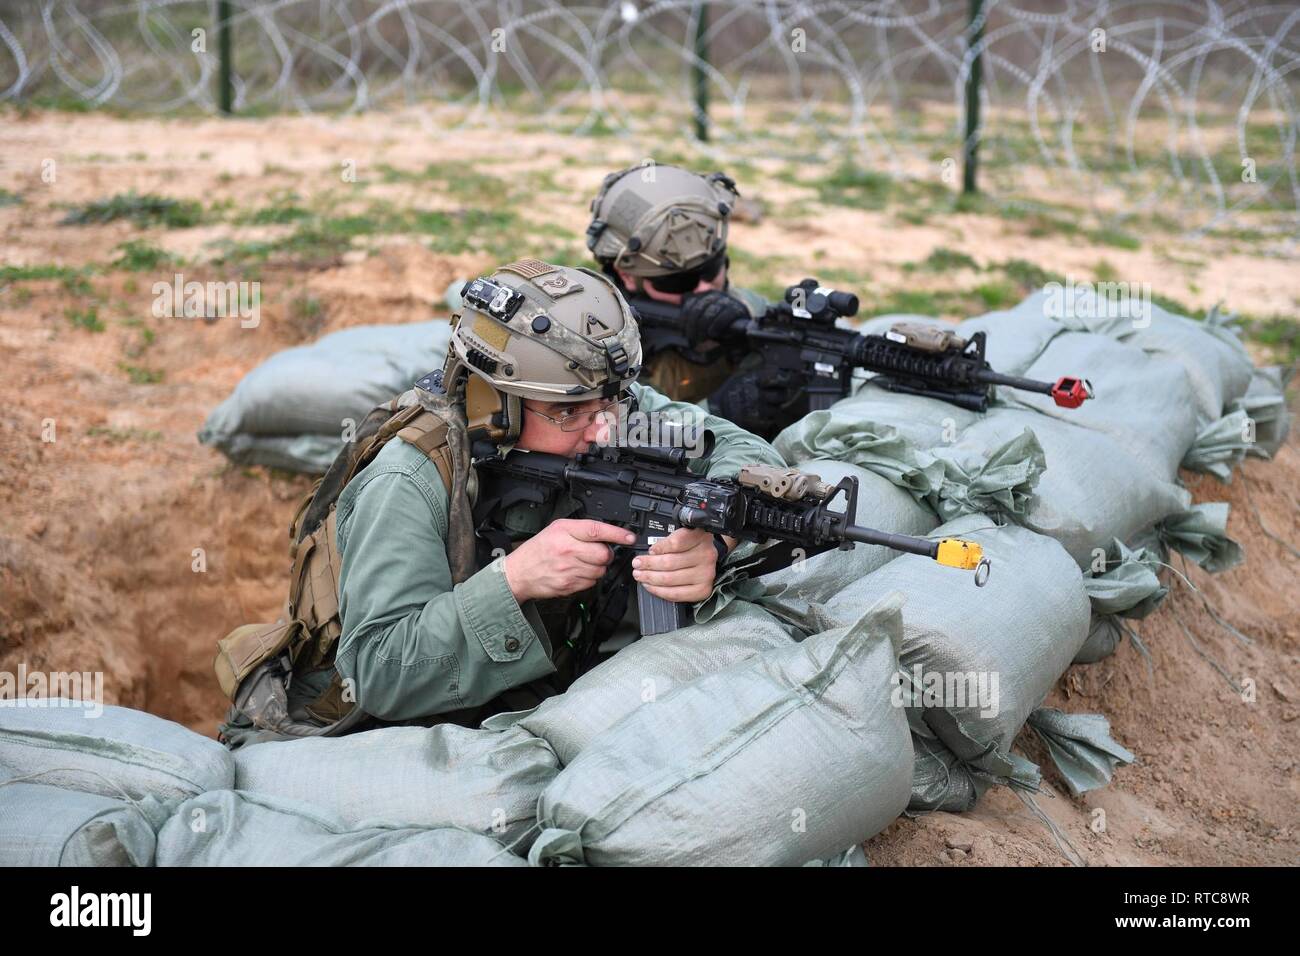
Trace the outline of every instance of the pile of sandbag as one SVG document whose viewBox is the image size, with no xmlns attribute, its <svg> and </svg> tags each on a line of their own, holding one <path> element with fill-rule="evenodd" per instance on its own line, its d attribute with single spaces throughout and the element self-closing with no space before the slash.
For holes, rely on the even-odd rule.
<svg viewBox="0 0 1300 956">
<path fill-rule="evenodd" d="M 1219 315 L 1198 323 L 1157 308 L 1080 300 L 1063 310 L 1044 292 L 1011 309 L 967 321 L 962 330 L 988 332 L 988 359 L 1001 372 L 1049 380 L 1066 374 L 1090 377 L 1097 397 L 1077 410 L 1059 410 L 1046 397 L 1002 389 L 986 414 L 865 384 L 855 394 L 785 430 L 775 444 L 788 461 L 833 483 L 852 475 L 859 483 L 857 521 L 892 533 L 973 539 L 993 562 L 987 585 L 925 558 L 864 546 L 799 559 L 785 569 L 750 581 L 739 553 L 690 627 L 636 641 L 533 710 L 495 716 L 480 726 L 392 727 L 341 737 L 258 743 L 233 753 L 168 721 L 112 706 L 93 719 L 74 707 L 0 705 L 0 863 L 128 865 L 728 865 L 865 865 L 860 845 L 905 811 L 968 810 L 990 785 L 1037 789 L 1040 769 L 1011 748 L 1022 728 L 1032 728 L 1075 794 L 1103 785 L 1134 756 L 1112 738 L 1106 718 L 1040 706 L 1065 668 L 1105 657 L 1167 594 L 1159 575 L 1171 547 L 1213 572 L 1242 560 L 1226 533 L 1226 504 L 1192 505 L 1178 468 L 1205 470 L 1226 480 L 1245 455 L 1271 456 L 1288 431 L 1281 371 L 1255 368 Z M 337 355 L 320 396 L 289 366 L 324 356 L 353 332 L 358 348 L 375 330 L 351 330 L 275 358 L 251 374 L 208 423 L 214 443 L 245 460 L 320 471 L 341 445 L 340 419 L 360 416 L 441 361 L 446 324 L 402 327 L 391 341 L 441 326 L 434 349 L 399 370 L 379 360 L 339 395 Z"/>
<path fill-rule="evenodd" d="M 414 324 L 354 327 L 330 334 L 311 344 L 281 351 L 245 375 L 230 396 L 210 413 L 198 435 L 200 441 L 219 450 L 237 464 L 262 465 L 311 474 L 324 473 L 351 433 L 371 409 L 408 389 L 418 378 L 443 365 L 452 327 L 446 319 Z"/>
<path fill-rule="evenodd" d="M 248 747 L 233 755 L 217 743 L 167 720 L 125 708 L 106 705 L 97 716 L 76 701 L 0 701 L 0 865 L 242 865 L 526 865 L 523 857 L 500 841 L 531 829 L 541 788 L 559 772 L 555 757 L 543 740 L 518 732 L 500 733 L 447 726 L 428 728 L 388 728 L 346 738 L 293 741 Z"/>
<path fill-rule="evenodd" d="M 230 753 L 214 742 L 152 715 L 110 706 L 94 719 L 75 706 L 0 707 L 0 865 L 662 865 L 683 864 L 866 865 L 860 845 L 904 810 L 912 788 L 912 746 L 905 713 L 890 701 L 902 632 L 898 595 L 887 595 L 845 626 L 810 635 L 743 601 L 734 601 L 710 622 L 636 644 L 610 661 L 619 667 L 552 702 L 571 707 L 500 718 L 493 727 L 390 727 L 347 736 L 258 743 Z M 589 729 L 578 722 L 587 714 L 601 723 Z M 562 763 L 549 740 L 570 756 Z"/>
<path fill-rule="evenodd" d="M 910 593 L 905 615 L 909 639 L 915 628 L 929 636 L 919 650 L 903 644 L 903 680 L 918 662 L 943 674 L 1000 675 L 1011 706 L 979 721 L 943 702 L 910 710 L 917 759 L 912 809 L 964 809 L 991 781 L 1036 787 L 1038 770 L 1008 748 L 1026 721 L 1044 739 L 1071 788 L 1101 785 L 1117 764 L 1133 759 L 1091 715 L 1052 715 L 1034 708 L 1068 664 L 1102 659 L 1133 631 L 1122 620 L 1150 614 L 1167 592 L 1157 575 L 1170 547 L 1213 572 L 1239 563 L 1242 551 L 1226 536 L 1227 506 L 1221 503 L 1194 505 L 1178 477 L 1179 467 L 1212 472 L 1224 480 L 1247 453 L 1269 458 L 1284 439 L 1288 425 L 1280 370 L 1256 370 L 1233 332 L 1217 313 L 1198 323 L 1151 305 L 1083 297 L 1062 305 L 1045 290 L 1014 308 L 961 323 L 962 333 L 987 332 L 987 358 L 1000 372 L 1044 380 L 1079 374 L 1091 379 L 1097 396 L 1078 409 L 1059 409 L 1047 396 L 1001 388 L 987 413 L 979 414 L 927 398 L 889 393 L 866 382 L 852 396 L 787 428 L 774 443 L 790 463 L 816 472 L 826 458 L 852 463 L 906 492 L 946 524 L 933 533 L 972 537 L 995 556 L 993 582 L 979 597 L 953 596 L 940 568 L 908 555 L 836 592 L 825 605 L 832 613 L 895 587 Z M 997 581 L 1009 577 L 1035 586 L 1009 603 Z M 1061 565 L 1063 555 L 1074 559 L 1077 569 Z"/>
</svg>

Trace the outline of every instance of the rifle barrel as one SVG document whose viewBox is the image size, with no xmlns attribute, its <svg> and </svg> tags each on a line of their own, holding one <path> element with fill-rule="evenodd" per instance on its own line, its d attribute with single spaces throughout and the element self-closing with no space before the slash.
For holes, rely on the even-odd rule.
<svg viewBox="0 0 1300 956">
<path fill-rule="evenodd" d="M 885 532 L 851 524 L 844 527 L 843 532 L 845 538 L 857 542 L 872 545 L 881 545 L 894 550 L 935 558 L 938 553 L 938 542 L 910 536 Z"/>
<path fill-rule="evenodd" d="M 981 384 L 1006 386 L 1017 389 L 1045 394 L 1052 394 L 1055 383 L 1002 374 L 990 369 L 983 369 L 976 372 L 975 377 Z"/>
</svg>

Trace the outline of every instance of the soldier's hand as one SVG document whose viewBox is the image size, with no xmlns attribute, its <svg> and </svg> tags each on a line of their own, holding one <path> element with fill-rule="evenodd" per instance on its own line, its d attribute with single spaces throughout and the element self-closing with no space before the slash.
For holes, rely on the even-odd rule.
<svg viewBox="0 0 1300 956">
<path fill-rule="evenodd" d="M 634 533 L 597 520 L 558 519 L 517 547 L 502 562 L 509 587 L 518 602 L 562 596 L 580 592 L 594 585 L 604 574 L 612 558 L 610 544 L 629 545 L 636 541 Z"/>
<path fill-rule="evenodd" d="M 713 535 L 709 532 L 697 529 L 679 528 L 653 545 L 648 554 L 639 556 L 633 560 L 633 578 L 645 585 L 648 592 L 662 598 L 678 603 L 695 603 L 705 600 L 711 594 L 716 573 L 718 552 L 713 542 Z"/>
<path fill-rule="evenodd" d="M 734 336 L 730 329 L 736 321 L 749 319 L 750 315 L 744 304 L 732 296 L 720 291 L 712 291 L 701 294 L 686 296 L 682 303 L 680 315 L 683 335 L 693 345 L 706 340 L 726 341 Z"/>
</svg>

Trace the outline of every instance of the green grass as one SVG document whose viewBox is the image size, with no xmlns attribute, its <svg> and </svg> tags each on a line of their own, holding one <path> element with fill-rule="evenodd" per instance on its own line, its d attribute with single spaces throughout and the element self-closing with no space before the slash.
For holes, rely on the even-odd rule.
<svg viewBox="0 0 1300 956">
<path fill-rule="evenodd" d="M 1103 227 L 1098 229 L 1086 231 L 1086 235 L 1095 242 L 1131 251 L 1139 249 L 1142 241 L 1137 237 L 1121 229 L 1114 227 Z"/>
<path fill-rule="evenodd" d="M 966 269 L 978 271 L 980 267 L 976 261 L 967 254 L 944 247 L 937 247 L 925 259 L 917 263 L 909 263 L 903 266 L 905 272 L 919 271 L 940 273 Z"/>
<path fill-rule="evenodd" d="M 1268 348 L 1279 363 L 1294 365 L 1300 362 L 1300 324 L 1293 319 L 1276 315 L 1268 318 L 1260 318 L 1248 316 L 1241 317 L 1240 322 L 1244 332 L 1248 338 Z"/>
<path fill-rule="evenodd" d="M 1100 260 L 1094 268 L 1094 277 L 1097 282 L 1115 282 L 1120 281 L 1118 271 L 1108 260 Z"/>
<path fill-rule="evenodd" d="M 74 327 L 95 333 L 99 333 L 105 331 L 105 326 L 98 316 L 97 308 L 93 305 L 83 309 L 65 309 L 65 316 Z"/>
<path fill-rule="evenodd" d="M 196 225 L 202 220 L 201 206 L 197 202 L 178 200 L 150 194 L 137 194 L 133 191 L 71 208 L 60 224 L 67 225 L 101 224 L 126 219 L 139 227 L 162 225 L 172 228 L 184 228 Z"/>
<path fill-rule="evenodd" d="M 164 378 L 164 371 L 141 366 L 132 365 L 124 362 L 118 362 L 118 368 L 125 373 L 133 384 L 157 384 L 162 382 Z"/>
<path fill-rule="evenodd" d="M 159 441 L 163 437 L 160 431 L 131 428 L 121 429 L 103 426 L 91 426 L 86 433 L 88 437 L 96 437 L 103 438 L 114 445 L 133 441 Z"/>
<path fill-rule="evenodd" d="M 322 328 L 327 317 L 322 301 L 314 296 L 301 293 L 292 300 L 286 315 L 286 324 L 292 329 L 298 340 L 304 340 L 314 337 Z"/>
<path fill-rule="evenodd" d="M 509 183 L 499 178 L 479 171 L 464 163 L 430 163 L 421 172 L 398 169 L 384 163 L 377 167 L 382 182 L 427 183 L 440 187 L 438 191 L 448 193 L 460 199 L 477 203 L 508 200 L 510 193 Z"/>
<path fill-rule="evenodd" d="M 94 288 L 83 273 L 79 272 L 73 274 L 63 276 L 60 281 L 61 287 L 70 294 L 82 298 L 94 296 Z"/>
<path fill-rule="evenodd" d="M 117 268 L 132 272 L 142 272 L 156 270 L 171 261 L 168 253 L 144 240 L 131 240 L 116 247 L 120 254 L 113 264 Z"/>
<path fill-rule="evenodd" d="M 472 208 L 450 211 L 412 209 L 379 202 L 371 204 L 364 212 L 338 216 L 316 215 L 301 222 L 292 234 L 275 240 L 220 243 L 216 265 L 244 267 L 275 261 L 288 260 L 300 265 L 315 267 L 332 262 L 354 246 L 354 240 L 380 235 L 411 234 L 428 236 L 427 246 L 435 252 L 452 254 L 475 251 L 490 252 L 505 261 L 515 258 L 520 240 L 527 235 L 514 211 Z"/>
<path fill-rule="evenodd" d="M 56 279 L 69 279 L 79 275 L 81 271 L 70 267 L 50 265 L 38 265 L 36 266 L 0 266 L 0 282 L 9 282 L 32 281 Z"/>
<path fill-rule="evenodd" d="M 989 310 L 1005 309 L 1019 302 L 1024 296 L 1022 290 L 1008 281 L 997 280 L 977 285 L 973 291 Z"/>
<path fill-rule="evenodd" d="M 121 321 L 121 325 L 138 330 L 140 336 L 137 342 L 127 345 L 124 349 L 125 354 L 132 359 L 138 358 L 156 342 L 156 332 L 147 326 L 141 318 L 133 317 Z"/>
<path fill-rule="evenodd" d="M 0 207 L 22 204 L 24 200 L 21 195 L 5 189 L 0 188 Z"/>
<path fill-rule="evenodd" d="M 846 159 L 829 174 L 814 182 L 819 200 L 827 204 L 874 210 L 884 209 L 896 184 L 893 179 L 885 174 L 860 168 Z"/>
<path fill-rule="evenodd" d="M 256 210 L 236 220 L 241 224 L 252 225 L 278 225 L 296 222 L 311 218 L 311 212 L 307 209 L 292 202 L 286 201 Z"/>
<path fill-rule="evenodd" d="M 995 267 L 1003 272 L 1007 278 L 1019 286 L 1022 292 L 1026 294 L 1040 289 L 1049 282 L 1058 282 L 1064 284 L 1066 278 L 1062 275 L 1045 269 L 1035 264 L 1022 259 L 1010 259 L 999 264 Z"/>
</svg>

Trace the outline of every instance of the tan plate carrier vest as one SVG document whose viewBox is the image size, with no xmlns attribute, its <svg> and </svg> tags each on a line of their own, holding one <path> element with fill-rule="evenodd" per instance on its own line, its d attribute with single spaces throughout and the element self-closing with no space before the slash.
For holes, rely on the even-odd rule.
<svg viewBox="0 0 1300 956">
<path fill-rule="evenodd" d="M 465 580 L 475 570 L 473 531 L 466 488 L 469 463 L 464 412 L 441 395 L 413 389 L 368 413 L 353 439 L 300 503 L 289 528 L 291 568 L 288 597 L 282 618 L 273 624 L 245 624 L 220 640 L 214 666 L 220 687 L 235 707 L 260 728 L 290 737 L 329 736 L 346 732 L 365 717 L 336 671 L 327 690 L 305 708 L 313 722 L 292 719 L 289 713 L 288 688 L 293 674 L 312 671 L 332 664 L 341 631 L 339 604 L 340 557 L 336 539 L 336 504 L 342 490 L 394 436 L 419 449 L 435 464 L 451 501 L 448 549 L 455 584 Z"/>
</svg>

